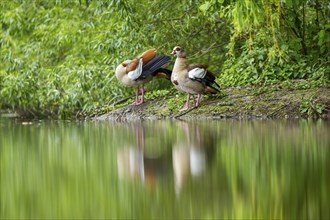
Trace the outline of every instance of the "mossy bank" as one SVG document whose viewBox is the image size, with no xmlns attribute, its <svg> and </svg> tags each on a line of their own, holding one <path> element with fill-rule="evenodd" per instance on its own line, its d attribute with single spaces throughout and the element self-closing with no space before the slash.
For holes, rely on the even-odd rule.
<svg viewBox="0 0 330 220">
<path fill-rule="evenodd" d="M 185 100 L 185 95 L 176 93 L 166 92 L 165 96 L 151 97 L 145 103 L 139 106 L 135 106 L 128 104 L 134 100 L 130 99 L 119 105 L 115 105 L 111 111 L 105 114 L 92 118 L 95 120 L 148 120 L 171 119 L 265 119 L 280 119 L 315 118 L 330 119 L 330 85 L 317 88 L 307 88 L 299 87 L 295 88 L 291 85 L 286 85 L 282 83 L 281 85 L 262 87 L 232 87 L 221 90 L 223 92 L 217 96 L 204 96 L 200 107 L 196 108 L 192 108 L 183 112 L 178 112 Z"/>
</svg>

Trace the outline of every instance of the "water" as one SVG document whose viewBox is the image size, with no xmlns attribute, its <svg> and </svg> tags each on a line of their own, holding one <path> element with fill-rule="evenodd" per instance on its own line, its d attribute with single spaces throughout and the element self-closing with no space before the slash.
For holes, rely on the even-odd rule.
<svg viewBox="0 0 330 220">
<path fill-rule="evenodd" d="M 128 123 L 43 121 L 28 123 L 21 121 L 0 119 L 0 194 L 0 219 L 52 219 L 56 218 L 95 219 L 103 218 L 166 219 L 257 219 L 309 219 L 330 218 L 330 123 L 323 121 L 225 121 L 172 122 L 162 121 Z"/>
</svg>

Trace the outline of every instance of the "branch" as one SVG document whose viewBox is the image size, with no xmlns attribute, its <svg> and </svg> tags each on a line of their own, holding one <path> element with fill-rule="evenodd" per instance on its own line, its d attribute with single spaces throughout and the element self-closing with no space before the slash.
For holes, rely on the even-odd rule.
<svg viewBox="0 0 330 220">
<path fill-rule="evenodd" d="M 284 105 L 280 107 L 270 114 L 269 114 L 265 117 L 269 118 L 273 116 L 278 112 L 291 104 L 291 102 L 289 102 L 289 103 Z"/>
<path fill-rule="evenodd" d="M 182 116 L 187 114 L 197 108 L 195 107 L 196 108 L 192 108 L 178 115 L 174 116 L 174 119 L 177 119 Z"/>
</svg>

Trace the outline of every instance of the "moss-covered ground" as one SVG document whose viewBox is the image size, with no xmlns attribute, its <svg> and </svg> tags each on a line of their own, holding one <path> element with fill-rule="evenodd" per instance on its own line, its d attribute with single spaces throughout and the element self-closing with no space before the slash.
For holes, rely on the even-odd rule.
<svg viewBox="0 0 330 220">
<path fill-rule="evenodd" d="M 230 118 L 235 119 L 252 119 L 259 118 L 263 119 L 278 118 L 317 118 L 330 119 L 330 85 L 316 88 L 309 87 L 305 82 L 299 81 L 294 82 L 284 83 L 274 85 L 238 87 L 233 87 L 222 89 L 221 93 L 214 96 L 203 95 L 201 105 L 197 108 L 193 108 L 193 100 L 191 100 L 190 107 L 187 111 L 180 112 L 179 109 L 184 105 L 186 98 L 185 94 L 172 91 L 158 91 L 157 96 L 147 95 L 147 102 L 139 106 L 134 106 L 130 104 L 134 101 L 133 98 L 128 99 L 123 103 L 111 107 L 111 111 L 95 118 L 97 120 L 130 120 L 153 119 L 226 119 Z"/>
</svg>

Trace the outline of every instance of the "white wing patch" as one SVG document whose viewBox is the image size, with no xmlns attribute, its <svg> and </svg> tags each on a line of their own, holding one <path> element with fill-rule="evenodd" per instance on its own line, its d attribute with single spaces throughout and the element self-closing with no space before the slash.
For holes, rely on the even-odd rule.
<svg viewBox="0 0 330 220">
<path fill-rule="evenodd" d="M 131 70 L 128 74 L 128 77 L 133 80 L 135 80 L 141 76 L 142 70 L 142 64 L 143 66 L 142 58 L 140 58 L 139 61 L 139 63 L 136 69 L 132 71 Z"/>
<path fill-rule="evenodd" d="M 200 79 L 204 78 L 207 72 L 207 70 L 202 68 L 195 68 L 191 70 L 188 73 L 188 77 L 192 79 Z"/>
</svg>

